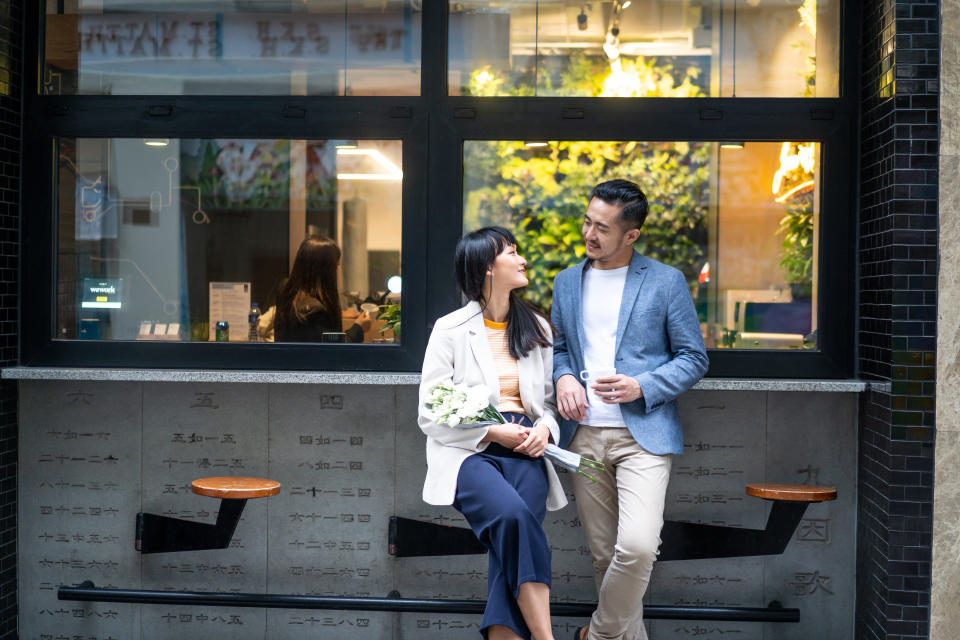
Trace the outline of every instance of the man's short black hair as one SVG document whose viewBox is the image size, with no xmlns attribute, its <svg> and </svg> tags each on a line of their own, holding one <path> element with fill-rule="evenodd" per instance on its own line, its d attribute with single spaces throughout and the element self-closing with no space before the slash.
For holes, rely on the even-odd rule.
<svg viewBox="0 0 960 640">
<path fill-rule="evenodd" d="M 648 205 L 647 200 L 643 192 L 637 184 L 623 179 L 616 179 L 597 184 L 591 193 L 590 200 L 597 198 L 608 204 L 621 207 L 618 219 L 625 223 L 628 229 L 634 228 L 641 229 L 648 215 Z"/>
</svg>

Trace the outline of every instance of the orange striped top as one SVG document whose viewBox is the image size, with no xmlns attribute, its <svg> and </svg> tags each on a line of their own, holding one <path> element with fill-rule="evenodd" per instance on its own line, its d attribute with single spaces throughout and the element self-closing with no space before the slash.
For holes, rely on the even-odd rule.
<svg viewBox="0 0 960 640">
<path fill-rule="evenodd" d="M 502 412 L 524 412 L 519 389 L 519 377 L 517 360 L 510 354 L 507 330 L 507 323 L 498 323 L 484 318 L 488 341 L 493 356 L 494 364 L 498 374 L 500 390 L 500 403 L 497 409 Z"/>
</svg>

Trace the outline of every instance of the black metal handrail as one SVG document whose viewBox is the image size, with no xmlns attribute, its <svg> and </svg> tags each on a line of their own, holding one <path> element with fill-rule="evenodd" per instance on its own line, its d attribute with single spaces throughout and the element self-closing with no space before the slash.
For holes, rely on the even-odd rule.
<svg viewBox="0 0 960 640">
<path fill-rule="evenodd" d="M 359 597 L 337 597 L 282 594 L 225 593 L 96 588 L 92 582 L 87 581 L 75 587 L 62 587 L 58 589 L 58 600 L 150 604 L 224 606 L 270 608 L 432 613 L 469 614 L 482 614 L 485 606 L 482 600 L 460 600 Z M 648 619 L 756 622 L 799 622 L 799 609 L 783 608 L 776 602 L 765 608 L 693 606 L 644 605 L 644 617 Z M 559 617 L 590 617 L 596 607 L 596 603 L 556 603 L 551 603 L 551 615 Z"/>
</svg>

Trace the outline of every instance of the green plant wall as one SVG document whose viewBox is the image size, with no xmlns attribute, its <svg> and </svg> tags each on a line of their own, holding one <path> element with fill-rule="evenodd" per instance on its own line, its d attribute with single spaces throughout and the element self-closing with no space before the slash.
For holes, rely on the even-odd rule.
<svg viewBox="0 0 960 640">
<path fill-rule="evenodd" d="M 679 268 L 694 283 L 706 256 L 707 234 L 709 161 L 712 143 L 614 142 L 554 142 L 545 147 L 526 147 L 522 141 L 468 141 L 464 147 L 465 187 L 464 229 L 472 229 L 495 223 L 513 230 L 528 265 L 529 285 L 526 299 L 546 310 L 550 307 L 553 277 L 562 269 L 584 258 L 584 251 L 580 229 L 591 189 L 601 181 L 620 178 L 636 181 L 650 198 L 650 213 L 636 248 L 640 253 Z"/>
</svg>

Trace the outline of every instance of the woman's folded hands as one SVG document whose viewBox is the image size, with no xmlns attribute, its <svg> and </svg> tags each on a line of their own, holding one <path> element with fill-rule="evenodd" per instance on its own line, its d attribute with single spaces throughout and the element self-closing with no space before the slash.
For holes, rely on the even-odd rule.
<svg viewBox="0 0 960 640">
<path fill-rule="evenodd" d="M 490 425 L 486 439 L 497 443 L 506 448 L 531 457 L 539 457 L 543 455 L 550 438 L 550 431 L 546 425 L 539 424 L 532 428 L 526 427 L 510 422 L 503 424 Z"/>
<path fill-rule="evenodd" d="M 542 424 L 539 424 L 528 430 L 528 435 L 525 441 L 514 449 L 513 451 L 533 457 L 539 457 L 543 456 L 551 435 L 548 427 Z"/>
</svg>

